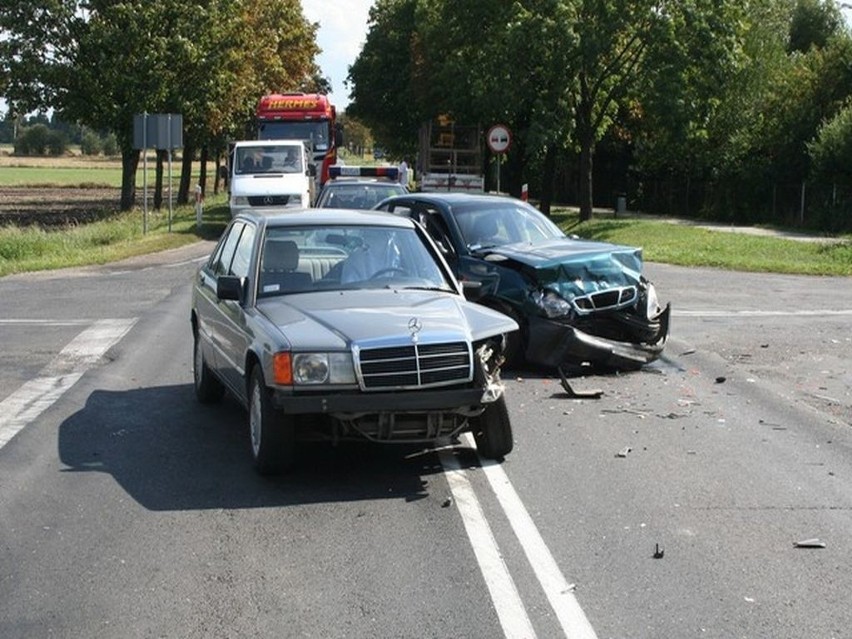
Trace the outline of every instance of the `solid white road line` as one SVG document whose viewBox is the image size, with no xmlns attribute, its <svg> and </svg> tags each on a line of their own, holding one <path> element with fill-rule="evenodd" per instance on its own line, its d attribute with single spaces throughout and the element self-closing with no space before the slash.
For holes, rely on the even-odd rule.
<svg viewBox="0 0 852 639">
<path fill-rule="evenodd" d="M 536 635 L 512 577 L 509 573 L 492 532 L 471 486 L 452 451 L 444 449 L 438 452 L 456 505 L 461 515 L 467 533 L 506 637 L 512 639 L 534 639 Z"/>
<path fill-rule="evenodd" d="M 94 322 L 94 325 L 78 334 L 41 372 L 39 377 L 27 382 L 0 403 L 0 448 L 10 441 L 20 430 L 33 421 L 78 381 L 83 374 L 112 346 L 120 340 L 135 324 L 136 319 L 108 319 Z"/>
<path fill-rule="evenodd" d="M 573 593 L 573 587 L 567 582 L 533 521 L 502 467 L 496 462 L 480 458 L 480 462 L 488 480 L 504 511 L 550 604 L 554 611 L 566 637 L 573 639 L 595 639 L 596 634 Z M 462 436 L 470 447 L 476 447 L 471 433 L 467 433 Z"/>
<path fill-rule="evenodd" d="M 672 314 L 677 316 L 700 317 L 807 317 L 849 316 L 852 315 L 852 309 L 824 310 L 811 309 L 807 310 L 779 311 L 743 310 L 673 310 Z"/>
</svg>

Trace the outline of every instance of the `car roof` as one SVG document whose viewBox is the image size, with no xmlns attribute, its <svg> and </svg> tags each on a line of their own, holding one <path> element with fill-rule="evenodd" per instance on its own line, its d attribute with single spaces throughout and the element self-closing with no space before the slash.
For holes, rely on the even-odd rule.
<svg viewBox="0 0 852 639">
<path fill-rule="evenodd" d="M 325 189 L 335 187 L 368 186 L 380 185 L 387 186 L 392 186 L 397 185 L 401 188 L 405 188 L 399 182 L 385 178 L 378 177 L 372 178 L 358 178 L 340 177 L 327 181 L 323 187 Z"/>
<path fill-rule="evenodd" d="M 409 219 L 381 211 L 357 209 L 322 208 L 289 209 L 285 211 L 259 208 L 249 211 L 244 211 L 238 214 L 235 219 L 247 219 L 263 225 L 280 227 L 285 226 L 337 225 L 344 224 L 360 225 L 393 226 L 403 228 L 410 228 L 415 224 Z"/>
<path fill-rule="evenodd" d="M 512 203 L 519 203 L 523 201 L 513 197 L 500 194 L 490 193 L 472 193 L 450 192 L 419 192 L 405 195 L 391 196 L 393 198 L 403 198 L 422 201 L 437 201 L 449 204 L 478 203 L 492 203 L 495 201 L 502 201 Z"/>
</svg>

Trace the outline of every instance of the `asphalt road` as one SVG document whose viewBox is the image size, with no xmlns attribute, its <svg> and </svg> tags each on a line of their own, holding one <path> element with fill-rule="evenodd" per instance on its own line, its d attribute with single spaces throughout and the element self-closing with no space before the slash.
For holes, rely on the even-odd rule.
<svg viewBox="0 0 852 639">
<path fill-rule="evenodd" d="M 664 359 L 636 374 L 572 377 L 575 390 L 602 389 L 601 399 L 571 399 L 553 376 L 534 370 L 508 371 L 505 376 L 517 447 L 502 465 L 482 465 L 467 442 L 440 452 L 366 446 L 306 447 L 294 472 L 274 480 L 262 480 L 251 471 L 244 414 L 231 400 L 214 408 L 196 405 L 192 391 L 188 284 L 208 245 L 109 266 L 0 278 L 0 637 L 593 637 L 646 638 L 723 637 L 822 638 L 850 636 L 852 493 L 852 308 L 850 279 L 757 275 L 648 264 L 648 274 L 674 308 L 672 334 Z M 797 548 L 795 543 L 815 539 L 825 547 Z"/>
</svg>

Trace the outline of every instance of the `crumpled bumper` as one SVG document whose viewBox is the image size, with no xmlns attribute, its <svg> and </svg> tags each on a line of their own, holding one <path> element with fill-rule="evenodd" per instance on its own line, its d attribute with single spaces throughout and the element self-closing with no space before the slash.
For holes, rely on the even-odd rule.
<svg viewBox="0 0 852 639">
<path fill-rule="evenodd" d="M 619 369 L 636 369 L 657 359 L 664 349 L 669 332 L 670 303 L 658 317 L 659 327 L 655 341 L 637 343 L 617 341 L 588 334 L 573 327 L 544 318 L 536 317 L 529 318 L 529 337 L 525 358 L 531 363 L 543 366 L 558 367 L 568 364 L 580 364 L 585 363 Z"/>
</svg>

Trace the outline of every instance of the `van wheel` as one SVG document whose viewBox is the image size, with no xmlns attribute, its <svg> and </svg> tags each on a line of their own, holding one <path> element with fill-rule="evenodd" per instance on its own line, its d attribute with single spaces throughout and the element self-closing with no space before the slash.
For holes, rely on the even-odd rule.
<svg viewBox="0 0 852 639">
<path fill-rule="evenodd" d="M 249 394 L 249 434 L 255 470 L 262 475 L 271 475 L 278 474 L 290 468 L 294 460 L 295 428 L 291 418 L 274 408 L 271 397 L 272 391 L 266 387 L 260 365 L 252 370 Z"/>
</svg>

